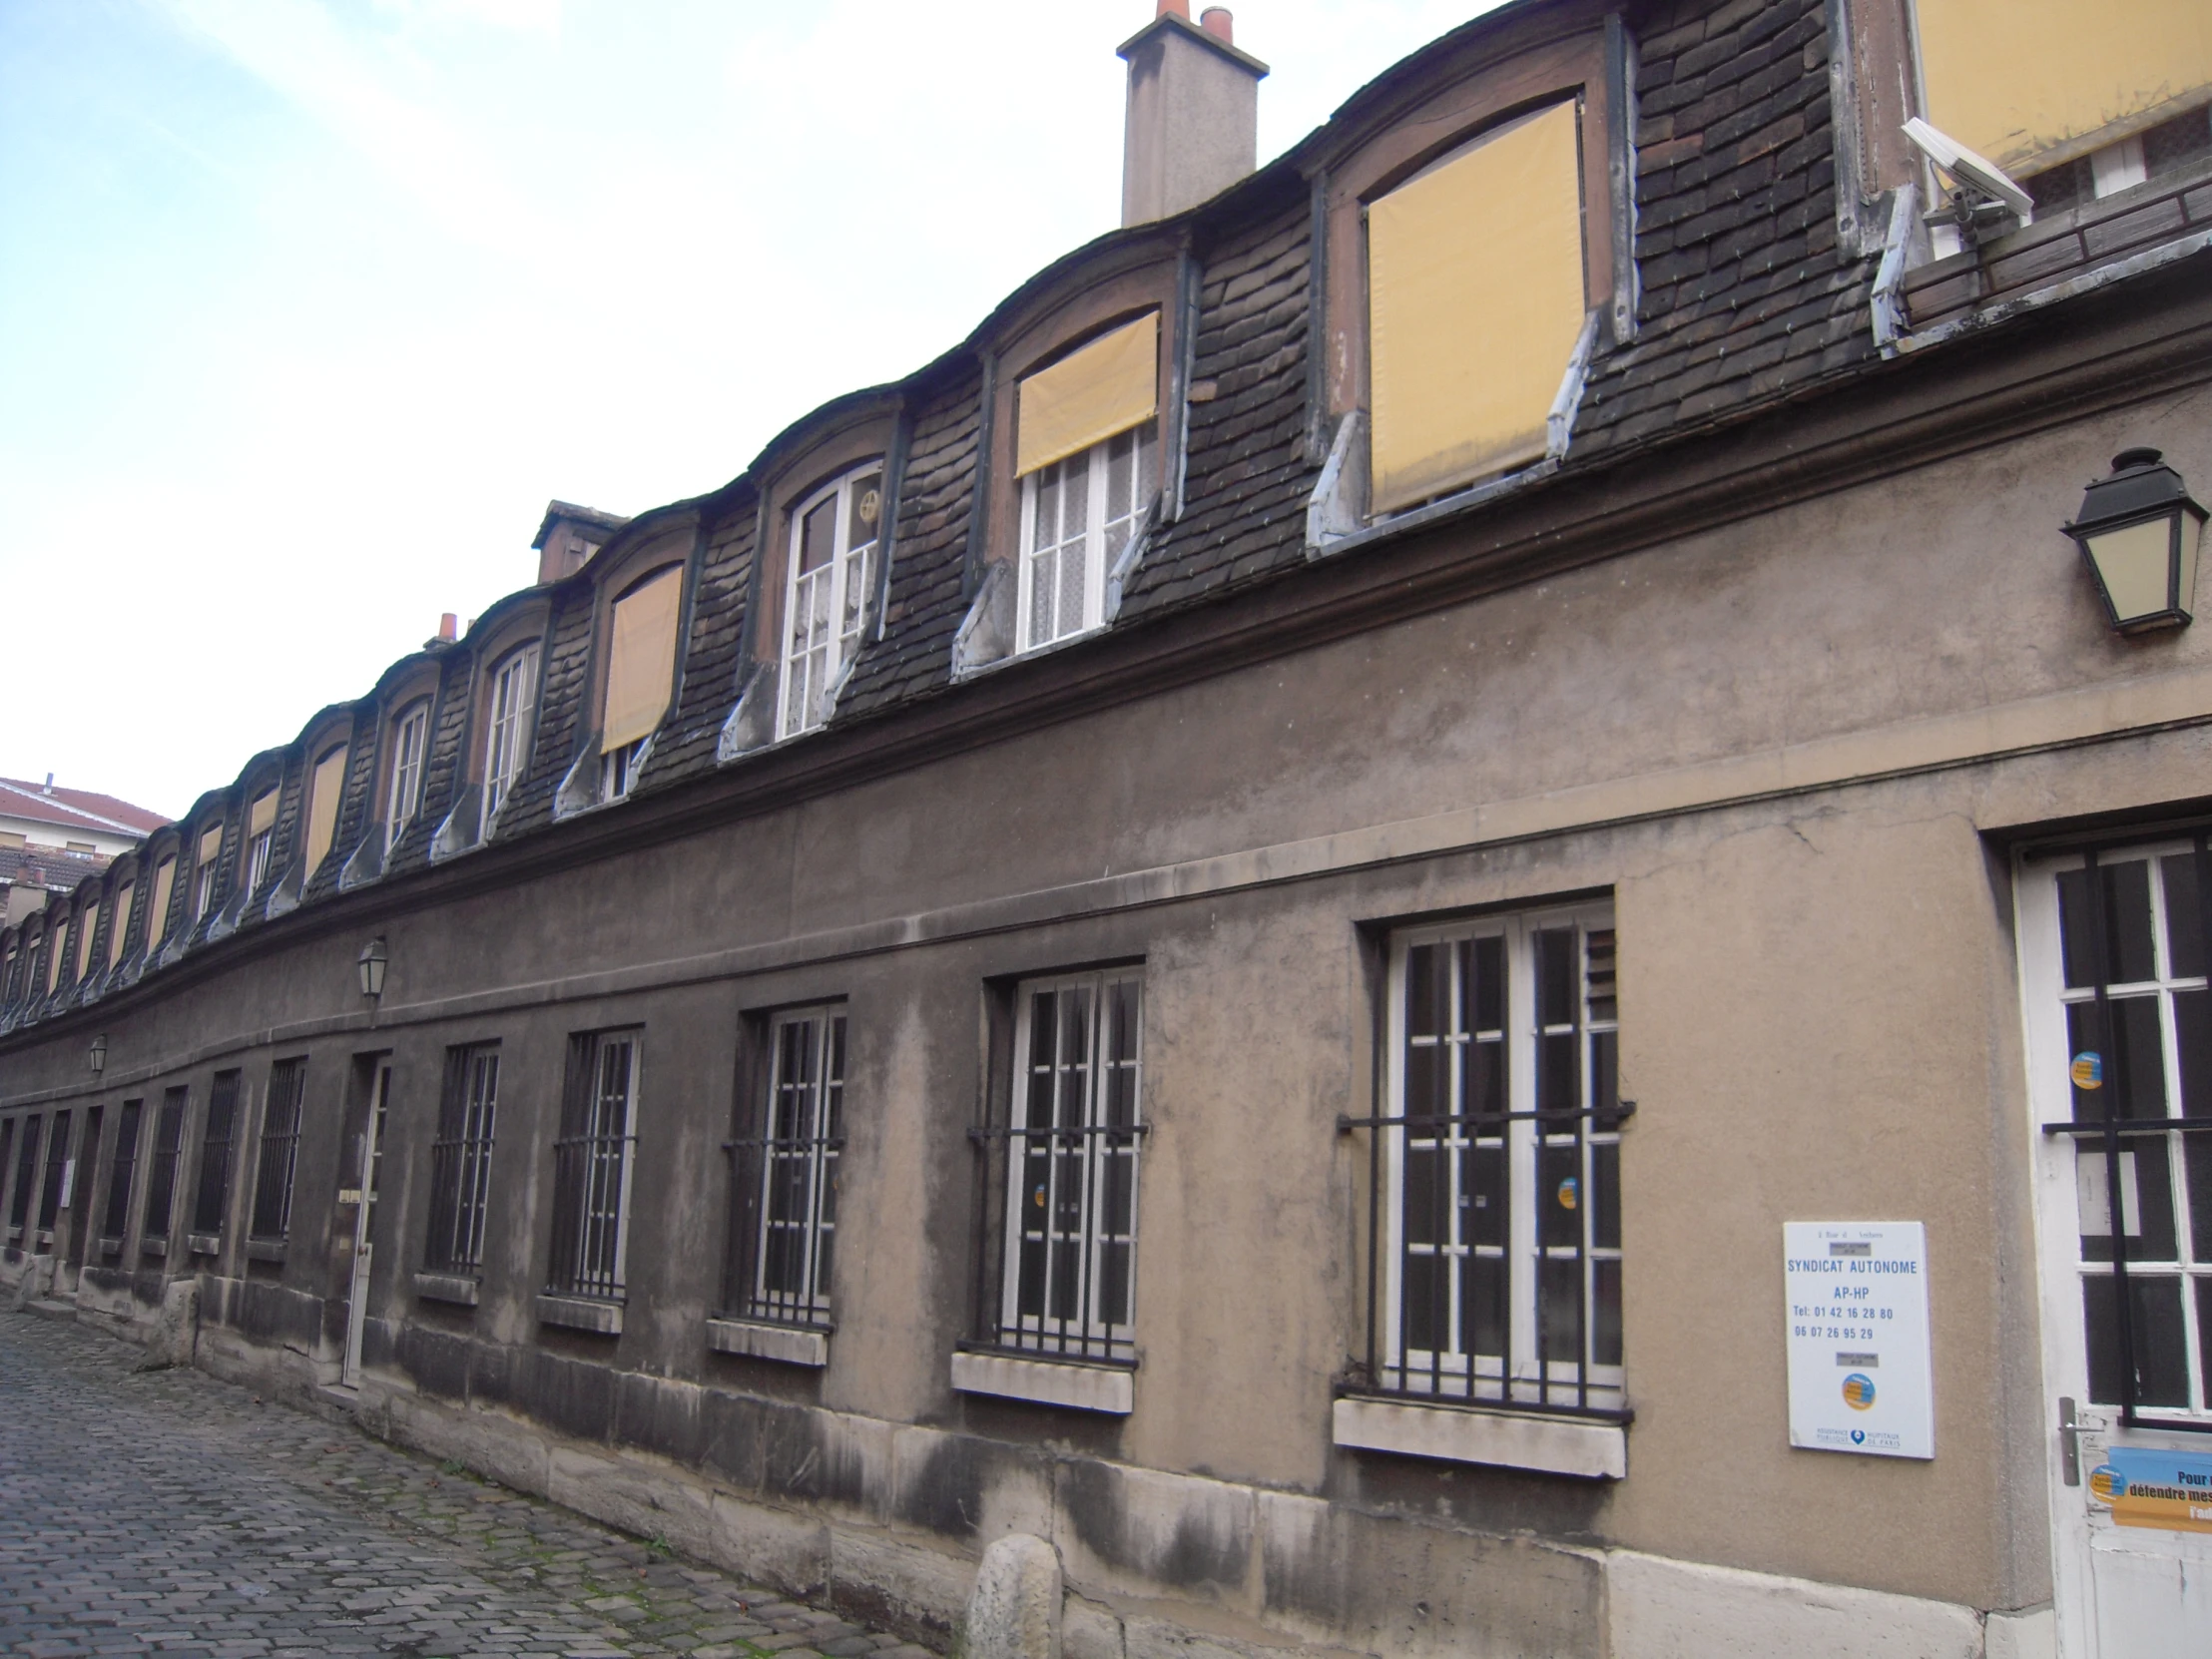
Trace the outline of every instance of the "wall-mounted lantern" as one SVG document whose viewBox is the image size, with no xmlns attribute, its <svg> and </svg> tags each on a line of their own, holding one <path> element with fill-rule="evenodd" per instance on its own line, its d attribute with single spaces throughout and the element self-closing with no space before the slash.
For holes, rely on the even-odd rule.
<svg viewBox="0 0 2212 1659">
<path fill-rule="evenodd" d="M 388 957 L 384 938 L 378 937 L 371 940 L 360 953 L 357 964 L 361 994 L 369 1000 L 379 999 L 383 992 L 384 980 Z"/>
<path fill-rule="evenodd" d="M 95 1036 L 90 1046 L 88 1058 L 91 1072 L 97 1077 L 104 1072 L 108 1049 L 108 1038 L 102 1033 Z"/>
<path fill-rule="evenodd" d="M 2190 623 L 2201 539 L 2208 512 L 2190 497 L 2181 478 L 2155 448 L 2127 448 L 2112 459 L 2112 475 L 2089 484 L 2076 520 L 2063 528 L 2078 544 L 2112 626 L 2124 635 Z"/>
</svg>

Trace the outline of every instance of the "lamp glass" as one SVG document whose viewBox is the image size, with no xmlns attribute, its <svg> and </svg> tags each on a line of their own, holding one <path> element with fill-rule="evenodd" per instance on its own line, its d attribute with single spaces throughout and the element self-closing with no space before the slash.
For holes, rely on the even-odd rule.
<svg viewBox="0 0 2212 1659">
<path fill-rule="evenodd" d="M 2172 590 L 2172 543 L 2175 526 L 2173 517 L 2165 517 L 2092 533 L 2083 539 L 2117 626 L 2124 628 L 2175 610 L 2177 597 Z"/>
</svg>

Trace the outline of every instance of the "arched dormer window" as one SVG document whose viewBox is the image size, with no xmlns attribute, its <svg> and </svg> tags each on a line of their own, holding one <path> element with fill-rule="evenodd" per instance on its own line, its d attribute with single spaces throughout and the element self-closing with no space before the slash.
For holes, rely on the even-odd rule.
<svg viewBox="0 0 2212 1659">
<path fill-rule="evenodd" d="M 91 896 L 78 907 L 72 938 L 72 979 L 79 985 L 84 984 L 94 965 L 92 951 L 103 906 L 99 896 Z"/>
<path fill-rule="evenodd" d="M 302 881 L 312 877 L 330 850 L 342 796 L 348 752 L 345 742 L 330 744 L 315 755 L 307 780 L 304 813 L 306 835 L 303 851 Z"/>
<path fill-rule="evenodd" d="M 645 576 L 621 595 L 610 609 L 608 660 L 601 699 L 599 801 L 621 800 L 631 791 L 647 742 L 666 716 L 674 687 L 675 655 L 683 592 L 683 566 L 669 564 Z"/>
<path fill-rule="evenodd" d="M 877 458 L 823 484 L 800 504 L 791 521 L 778 736 L 788 739 L 828 720 L 830 692 L 857 651 L 877 575 L 884 503 L 882 462 Z"/>
<path fill-rule="evenodd" d="M 161 948 L 168 931 L 170 911 L 177 873 L 178 855 L 176 844 L 172 843 L 157 859 L 148 911 L 146 950 L 149 957 Z"/>
<path fill-rule="evenodd" d="M 203 829 L 197 846 L 192 877 L 190 921 L 198 923 L 214 913 L 220 854 L 223 836 L 223 823 L 219 820 Z"/>
<path fill-rule="evenodd" d="M 1018 651 L 1028 651 L 1102 626 L 1106 574 L 1127 545 L 1158 484 L 1159 313 L 1152 312 L 1110 330 L 1018 382 L 1016 468 L 1021 481 L 1021 523 L 1016 610 Z"/>
<path fill-rule="evenodd" d="M 242 890 L 248 897 L 260 891 L 269 870 L 274 846 L 275 829 L 278 799 L 277 783 L 272 782 L 253 798 L 249 813 L 247 835 L 248 870 Z"/>
<path fill-rule="evenodd" d="M 540 642 L 534 639 L 508 652 L 496 662 L 489 677 L 485 738 L 484 823 L 488 826 L 526 768 L 534 729 L 540 674 Z"/>
<path fill-rule="evenodd" d="M 118 880 L 111 906 L 108 946 L 106 953 L 106 966 L 110 971 L 122 960 L 128 943 L 137 888 L 137 871 L 134 865 L 130 871 Z"/>
<path fill-rule="evenodd" d="M 386 856 L 420 810 L 428 734 L 430 700 L 425 696 L 405 705 L 393 719 L 389 729 L 385 852 Z"/>
</svg>

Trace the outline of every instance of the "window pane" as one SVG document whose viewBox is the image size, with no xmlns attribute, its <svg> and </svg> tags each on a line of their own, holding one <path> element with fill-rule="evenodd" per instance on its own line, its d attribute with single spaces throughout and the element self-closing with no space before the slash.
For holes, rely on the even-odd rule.
<svg viewBox="0 0 2212 1659">
<path fill-rule="evenodd" d="M 1060 554 L 1057 576 L 1058 596 L 1055 638 L 1078 632 L 1084 627 L 1087 577 L 1086 540 L 1078 536 L 1064 545 Z"/>
<path fill-rule="evenodd" d="M 1581 1362 L 1581 1307 L 1582 1261 L 1573 1258 L 1547 1259 L 1539 1261 L 1538 1314 L 1541 1359 L 1547 1364 Z"/>
<path fill-rule="evenodd" d="M 1581 1240 L 1579 1148 L 1571 1142 L 1563 1145 L 1540 1145 L 1537 1154 L 1538 1245 L 1542 1248 L 1575 1248 Z"/>
<path fill-rule="evenodd" d="M 1437 1333 L 1442 1324 L 1437 1257 L 1423 1255 L 1406 1257 L 1403 1264 L 1401 1299 L 1403 1316 L 1401 1342 L 1405 1349 L 1430 1351 L 1437 1347 Z"/>
<path fill-rule="evenodd" d="M 1430 1246 L 1447 1236 L 1445 1212 L 1447 1194 L 1443 1159 L 1433 1148 L 1409 1148 L 1404 1155 L 1403 1186 L 1403 1229 L 1408 1246 Z"/>
<path fill-rule="evenodd" d="M 2118 1157 L 2119 1199 L 2130 1261 L 2176 1261 L 2176 1232 L 2167 1141 L 2165 1136 L 2131 1136 Z M 2083 1261 L 2111 1261 L 2111 1196 L 2105 1152 L 2092 1146 L 2078 1146 L 2076 1153 L 2077 1203 Z"/>
<path fill-rule="evenodd" d="M 2206 973 L 2206 919 L 2201 909 L 2196 859 L 2194 852 L 2170 855 L 2162 859 L 2168 942 L 2167 975 L 2174 978 L 2201 977 Z"/>
<path fill-rule="evenodd" d="M 1507 1355 L 1508 1322 L 1507 1311 L 1508 1262 L 1503 1256 L 1473 1257 L 1466 1261 L 1464 1329 L 1463 1341 L 1471 1354 L 1500 1360 Z"/>
<path fill-rule="evenodd" d="M 1590 1197 L 1592 1244 L 1599 1249 L 1620 1249 L 1619 1190 L 1619 1147 L 1616 1143 L 1606 1142 L 1591 1145 L 1591 1188 Z"/>
<path fill-rule="evenodd" d="M 1575 991 L 1576 969 L 1574 944 L 1576 936 L 1572 929 L 1546 929 L 1537 933 L 1534 938 L 1538 1024 L 1547 1026 L 1576 1023 Z"/>
<path fill-rule="evenodd" d="M 2076 1122 L 2102 1121 L 2109 1094 L 2112 1114 L 2124 1120 L 2167 1116 L 2164 1091 L 2163 1048 L 2156 997 L 2107 997 L 2113 1031 L 2113 1054 L 2102 1055 L 2095 1002 L 2070 1003 L 2067 1009 L 2072 1100 Z M 2096 1062 L 2090 1066 L 2080 1064 L 2085 1059 Z"/>
<path fill-rule="evenodd" d="M 1598 1365 L 1615 1366 L 1622 1364 L 1622 1309 L 1621 1264 L 1617 1261 L 1598 1261 L 1593 1265 L 1595 1298 L 1592 1334 L 1593 1362 Z"/>
<path fill-rule="evenodd" d="M 850 512 L 847 535 L 847 548 L 858 548 L 874 540 L 878 534 L 882 505 L 881 474 L 870 474 L 853 481 L 849 490 Z"/>
<path fill-rule="evenodd" d="M 1438 973 L 1438 958 L 1442 947 L 1431 944 L 1409 946 L 1406 955 L 1406 1028 L 1409 1036 L 1436 1036 L 1443 1030 L 1443 1015 Z"/>
<path fill-rule="evenodd" d="M 2148 862 L 2140 858 L 2099 866 L 2105 914 L 2104 961 L 2109 969 L 2108 983 L 2130 983 L 2153 978 L 2153 965 Z M 2088 871 L 2070 871 L 2058 876 L 2063 953 L 2067 986 L 2084 988 L 2095 983 L 2099 954 L 2090 915 Z"/>
<path fill-rule="evenodd" d="M 828 565 L 833 553 L 836 504 L 833 494 L 805 514 L 802 522 L 800 555 L 798 568 L 802 575 Z"/>
<path fill-rule="evenodd" d="M 2156 1279 L 2130 1278 L 2129 1285 L 2134 1345 L 2134 1372 L 2137 1406 L 2187 1406 L 2188 1388 L 2179 1279 L 2170 1277 Z M 2083 1279 L 2083 1304 L 2091 1401 L 2102 1404 L 2121 1403 L 2121 1358 L 2114 1279 L 2098 1274 Z"/>
<path fill-rule="evenodd" d="M 1508 1210 L 1508 1193 L 1506 1151 L 1502 1144 L 1472 1147 L 1464 1156 L 1466 1188 L 1461 1197 L 1463 1237 L 1469 1245 L 1501 1248 L 1505 1245 Z"/>
</svg>

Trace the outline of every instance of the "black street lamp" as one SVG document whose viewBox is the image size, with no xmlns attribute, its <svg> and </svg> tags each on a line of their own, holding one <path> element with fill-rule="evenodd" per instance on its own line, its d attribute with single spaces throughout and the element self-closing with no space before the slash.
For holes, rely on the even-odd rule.
<svg viewBox="0 0 2212 1659">
<path fill-rule="evenodd" d="M 2063 527 L 2080 548 L 2112 627 L 2125 635 L 2190 623 L 2201 538 L 2208 512 L 2190 497 L 2181 478 L 2156 448 L 2127 448 L 2112 459 L 2112 475 L 2089 484 L 2076 520 Z"/>
<path fill-rule="evenodd" d="M 370 1000 L 379 999 L 382 994 L 388 957 L 384 939 L 377 936 L 362 949 L 357 961 L 361 995 Z"/>
<path fill-rule="evenodd" d="M 89 1055 L 89 1063 L 91 1071 L 96 1077 L 103 1073 L 107 1057 L 108 1041 L 106 1034 L 102 1033 L 95 1036 L 90 1046 Z"/>
</svg>

